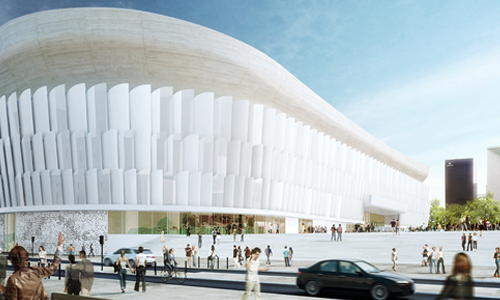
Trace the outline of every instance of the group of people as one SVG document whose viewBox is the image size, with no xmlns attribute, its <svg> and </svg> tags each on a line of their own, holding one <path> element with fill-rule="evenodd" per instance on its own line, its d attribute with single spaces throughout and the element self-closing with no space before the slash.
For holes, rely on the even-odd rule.
<svg viewBox="0 0 500 300">
<path fill-rule="evenodd" d="M 342 237 L 343 229 L 340 223 L 337 228 L 335 225 L 336 224 L 333 224 L 330 230 L 331 230 L 331 241 L 342 241 Z"/>
<path fill-rule="evenodd" d="M 463 250 L 464 251 L 469 251 L 469 247 L 471 251 L 477 251 L 478 241 L 478 237 L 477 232 L 474 232 L 472 236 L 472 233 L 469 233 L 468 238 L 465 233 L 462 234 L 461 239 L 461 243 Z M 465 249 L 465 245 L 467 244 L 467 250 Z"/>
<path fill-rule="evenodd" d="M 436 250 L 436 247 L 432 247 L 430 250 L 429 247 L 426 243 L 423 247 L 422 258 L 422 264 L 420 264 L 424 267 L 429 266 L 431 275 L 434 267 L 434 269 L 436 274 L 439 274 L 439 268 L 441 264 L 443 274 L 446 274 L 445 270 L 444 259 L 444 251 L 442 246 L 439 247 L 439 250 Z"/>
<path fill-rule="evenodd" d="M 95 249 L 93 245 L 93 243 L 91 243 L 89 247 L 90 252 L 89 253 L 88 255 L 90 258 L 91 254 L 94 258 L 95 256 L 94 251 Z M 74 244 L 70 244 L 69 249 L 68 247 L 69 253 L 69 255 L 73 255 L 75 251 L 73 245 Z M 82 245 L 81 251 L 85 251 L 86 253 L 86 248 L 84 242 Z M 40 247 L 42 247 L 41 245 Z"/>
</svg>

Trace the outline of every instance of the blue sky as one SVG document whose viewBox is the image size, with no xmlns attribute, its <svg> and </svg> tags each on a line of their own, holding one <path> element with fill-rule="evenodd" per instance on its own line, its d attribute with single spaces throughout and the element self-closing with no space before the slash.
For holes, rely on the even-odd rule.
<svg viewBox="0 0 500 300">
<path fill-rule="evenodd" d="M 486 147 L 500 146 L 500 8 L 497 1 L 338 1 L 332 0 L 310 1 L 228 0 L 178 1 L 163 0 L 153 1 L 78 1 L 0 0 L 0 24 L 26 14 L 48 9 L 89 6 L 130 8 L 166 15 L 209 27 L 242 41 L 262 51 L 282 65 L 324 99 L 371 134 L 407 156 L 429 165 L 430 171 L 426 184 L 430 187 L 430 198 L 438 197 L 444 203 L 444 160 L 456 158 L 474 158 L 476 162 L 476 179 L 479 193 L 484 193 L 486 184 Z"/>
</svg>

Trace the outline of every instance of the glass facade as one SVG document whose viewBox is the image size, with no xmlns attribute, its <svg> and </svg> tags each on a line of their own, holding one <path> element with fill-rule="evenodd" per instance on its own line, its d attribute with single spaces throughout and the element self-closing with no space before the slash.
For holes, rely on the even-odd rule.
<svg viewBox="0 0 500 300">
<path fill-rule="evenodd" d="M 4 217 L 5 226 L 4 227 L 4 243 L 5 247 L 4 251 L 8 250 L 9 252 L 15 245 L 15 214 L 5 214 Z"/>
<path fill-rule="evenodd" d="M 239 233 L 242 229 L 245 234 L 285 233 L 285 218 L 281 217 L 256 215 L 234 214 L 210 213 L 172 212 L 125 211 L 108 211 L 108 234 L 161 234 L 162 230 L 167 234 L 185 234 L 189 225 L 191 234 L 210 234 L 214 227 L 219 227 L 222 234 L 230 234 L 235 230 Z M 312 220 L 306 220 L 308 225 L 312 226 Z"/>
</svg>

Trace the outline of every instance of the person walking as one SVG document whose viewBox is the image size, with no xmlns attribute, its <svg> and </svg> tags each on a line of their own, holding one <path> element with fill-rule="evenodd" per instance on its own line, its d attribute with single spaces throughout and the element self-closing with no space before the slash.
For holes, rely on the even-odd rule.
<svg viewBox="0 0 500 300">
<path fill-rule="evenodd" d="M 467 238 L 464 232 L 461 237 L 461 240 L 463 251 L 465 251 L 465 247 L 467 239 Z"/>
<path fill-rule="evenodd" d="M 74 244 L 70 244 L 69 249 L 69 255 L 73 255 L 73 250 L 74 252 L 73 245 Z"/>
<path fill-rule="evenodd" d="M 331 241 L 335 241 L 334 240 L 336 241 L 336 228 L 334 223 L 331 228 Z"/>
<path fill-rule="evenodd" d="M 292 247 L 290 247 L 289 250 L 289 266 L 292 266 L 292 260 L 294 252 L 293 251 Z"/>
<path fill-rule="evenodd" d="M 198 233 L 198 248 L 200 248 L 201 250 L 202 244 L 202 234 L 200 233 Z"/>
<path fill-rule="evenodd" d="M 237 230 L 235 227 L 233 230 L 233 242 L 236 242 Z"/>
<path fill-rule="evenodd" d="M 91 243 L 89 249 L 90 247 L 89 258 L 91 254 L 94 258 L 95 257 L 94 250 L 94 248 L 93 243 Z"/>
<path fill-rule="evenodd" d="M 187 266 L 189 268 L 191 268 L 192 264 L 192 249 L 190 245 L 191 244 L 187 244 L 186 248 L 185 249 L 186 254 Z"/>
<path fill-rule="evenodd" d="M 65 239 L 64 235 L 60 232 L 58 236 L 57 249 L 54 255 L 54 259 L 52 264 L 46 267 L 41 267 L 35 266 L 31 267 L 27 267 L 28 263 L 29 255 L 25 248 L 21 246 L 15 246 L 10 252 L 8 258 L 11 262 L 14 271 L 7 281 L 6 287 L 0 286 L 0 291 L 6 294 L 7 298 L 5 299 L 50 299 L 42 283 L 42 278 L 49 276 L 57 271 L 61 261 L 62 249 Z"/>
<path fill-rule="evenodd" d="M 234 267 L 235 269 L 240 267 L 238 260 L 238 250 L 236 245 L 233 245 L 233 257 Z"/>
<path fill-rule="evenodd" d="M 273 255 L 273 252 L 271 248 L 270 249 L 270 245 L 269 244 L 265 250 L 265 254 L 267 258 L 266 264 L 271 264 L 270 257 L 271 256 Z"/>
<path fill-rule="evenodd" d="M 65 267 L 64 292 L 70 295 L 79 295 L 81 290 L 80 274 L 79 270 L 75 269 L 76 264 L 75 263 L 75 257 L 74 255 L 70 255 L 69 254 L 68 259 L 70 263 Z"/>
<path fill-rule="evenodd" d="M 163 256 L 164 263 L 164 267 L 165 267 L 168 261 L 168 256 L 169 250 L 167 246 L 167 245 L 164 244 L 162 248 Z"/>
<path fill-rule="evenodd" d="M 432 247 L 432 249 L 430 253 L 429 252 L 430 260 L 430 265 L 429 263 L 430 268 L 430 272 L 432 275 L 432 269 L 434 265 L 435 272 L 436 274 L 438 273 L 437 266 L 437 254 L 436 247 Z"/>
<path fill-rule="evenodd" d="M 455 299 L 472 300 L 474 297 L 474 293 L 473 280 L 471 275 L 472 265 L 468 256 L 468 255 L 462 252 L 455 255 L 453 265 L 452 274 L 446 278 L 445 284 L 437 298 L 434 299 L 438 300 L 451 299 Z"/>
<path fill-rule="evenodd" d="M 473 251 L 477 251 L 478 241 L 478 236 L 476 232 L 475 231 L 472 238 L 473 244 Z"/>
<path fill-rule="evenodd" d="M 213 231 L 212 232 L 213 244 L 216 244 L 217 232 L 216 228 L 214 227 Z"/>
<path fill-rule="evenodd" d="M 290 266 L 289 261 L 289 251 L 286 245 L 284 248 L 284 249 L 283 253 L 285 262 L 285 267 L 289 267 Z"/>
<path fill-rule="evenodd" d="M 395 235 L 396 222 L 394 218 L 393 219 L 390 223 L 392 232 L 392 235 Z"/>
<path fill-rule="evenodd" d="M 251 252 L 251 248 L 250 250 L 249 246 L 246 246 L 245 250 L 244 248 L 245 256 L 245 263 L 248 262 L 249 257 L 250 259 Z"/>
<path fill-rule="evenodd" d="M 216 251 L 215 245 L 212 245 L 210 250 L 209 252 L 208 259 L 210 263 L 210 268 L 213 269 L 214 267 L 214 263 L 217 257 L 218 257 Z"/>
<path fill-rule="evenodd" d="M 79 253 L 80 262 L 73 268 L 80 270 L 81 292 L 81 296 L 87 296 L 87 298 L 90 294 L 94 279 L 94 269 L 91 261 L 86 258 L 86 252 L 82 250 Z"/>
<path fill-rule="evenodd" d="M 399 220 L 400 219 L 396 220 L 396 235 L 400 235 L 400 224 Z"/>
<path fill-rule="evenodd" d="M 125 257 L 125 250 L 121 250 L 120 252 L 120 256 L 115 263 L 115 265 L 119 266 L 118 276 L 119 276 L 121 290 L 123 294 L 125 292 L 126 284 L 127 268 L 126 270 L 127 266 L 133 274 L 134 272 L 131 266 L 127 257 Z"/>
<path fill-rule="evenodd" d="M 442 273 L 445 274 L 446 274 L 445 270 L 444 261 L 444 253 L 443 248 L 441 245 L 437 254 L 438 261 L 437 259 L 437 270 L 436 274 L 439 274 L 439 267 L 441 264 L 442 268 Z"/>
<path fill-rule="evenodd" d="M 472 239 L 473 241 L 472 234 L 473 233 L 469 233 L 467 247 L 467 251 L 469 251 L 469 247 L 470 245 L 470 249 L 473 250 Z"/>
<path fill-rule="evenodd" d="M 137 292 L 139 292 L 139 287 L 141 280 L 142 282 L 142 292 L 145 293 L 146 291 L 146 283 L 145 279 L 147 262 L 147 258 L 145 254 L 143 254 L 143 248 L 141 245 L 138 249 L 139 254 L 135 257 L 134 269 L 136 274 L 136 281 L 134 289 Z"/>
<path fill-rule="evenodd" d="M 269 269 L 268 267 L 264 268 L 259 268 L 259 262 L 258 258 L 259 258 L 261 252 L 260 248 L 257 247 L 252 250 L 250 258 L 246 265 L 245 290 L 242 300 L 245 300 L 249 298 L 251 292 L 253 291 L 255 295 L 256 300 L 261 300 L 260 287 L 260 283 L 258 277 L 258 271 L 268 271 Z"/>
<path fill-rule="evenodd" d="M 393 268 L 394 271 L 398 271 L 396 269 L 397 265 L 398 261 L 397 263 L 398 257 L 396 252 L 396 248 L 393 248 L 392 251 L 391 256 L 391 260 L 393 264 L 392 268 Z"/>
<path fill-rule="evenodd" d="M 494 275 L 494 277 L 500 277 L 500 248 L 498 247 L 496 247 L 495 250 L 493 257 L 495 262 L 496 267 Z"/>
<path fill-rule="evenodd" d="M 217 245 L 219 245 L 221 240 L 221 232 L 219 228 L 217 230 Z"/>
<path fill-rule="evenodd" d="M 191 234 L 191 230 L 190 232 L 191 228 L 189 222 L 190 221 L 187 221 L 186 226 L 186 236 L 189 237 L 190 237 Z"/>
<path fill-rule="evenodd" d="M 428 264 L 428 246 L 427 244 L 423 246 L 423 252 L 421 254 L 423 255 L 422 262 L 422 266 L 427 266 Z"/>
<path fill-rule="evenodd" d="M 240 227 L 241 235 L 241 237 L 240 242 L 244 242 L 244 227 Z"/>
<path fill-rule="evenodd" d="M 195 249 L 195 245 L 192 245 L 192 252 L 191 250 L 192 258 L 192 263 L 194 268 L 198 267 L 197 266 L 197 261 L 196 263 L 197 255 L 197 250 Z"/>
<path fill-rule="evenodd" d="M 46 266 L 45 265 L 47 261 L 47 255 L 46 250 L 45 252 L 43 245 L 39 246 L 39 251 L 38 256 L 40 260 L 40 265 L 42 268 Z"/>
<path fill-rule="evenodd" d="M 243 254 L 243 249 L 242 251 L 241 246 L 238 246 L 238 261 L 239 265 L 243 266 L 243 262 L 245 261 Z"/>
<path fill-rule="evenodd" d="M 162 229 L 161 234 L 161 243 L 165 244 L 163 243 L 165 243 L 164 234 L 164 229 Z"/>
<path fill-rule="evenodd" d="M 343 232 L 341 224 L 340 223 L 337 229 L 337 241 L 342 241 L 342 232 Z"/>
</svg>

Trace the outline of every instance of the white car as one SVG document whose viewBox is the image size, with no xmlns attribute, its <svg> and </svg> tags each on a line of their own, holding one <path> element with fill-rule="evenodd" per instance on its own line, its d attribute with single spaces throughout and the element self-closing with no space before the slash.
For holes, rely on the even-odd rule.
<svg viewBox="0 0 500 300">
<path fill-rule="evenodd" d="M 135 257 L 139 254 L 138 250 L 138 246 L 134 248 L 121 248 L 114 252 L 114 253 L 106 255 L 103 261 L 105 266 L 112 266 L 117 260 L 121 255 L 121 250 L 125 250 L 125 257 L 129 259 L 129 264 L 130 262 L 131 267 L 133 267 L 135 262 Z M 145 254 L 147 258 L 147 265 L 149 266 L 153 266 L 156 261 L 155 256 L 151 250 L 149 249 L 144 248 L 143 250 L 143 254 Z"/>
</svg>

